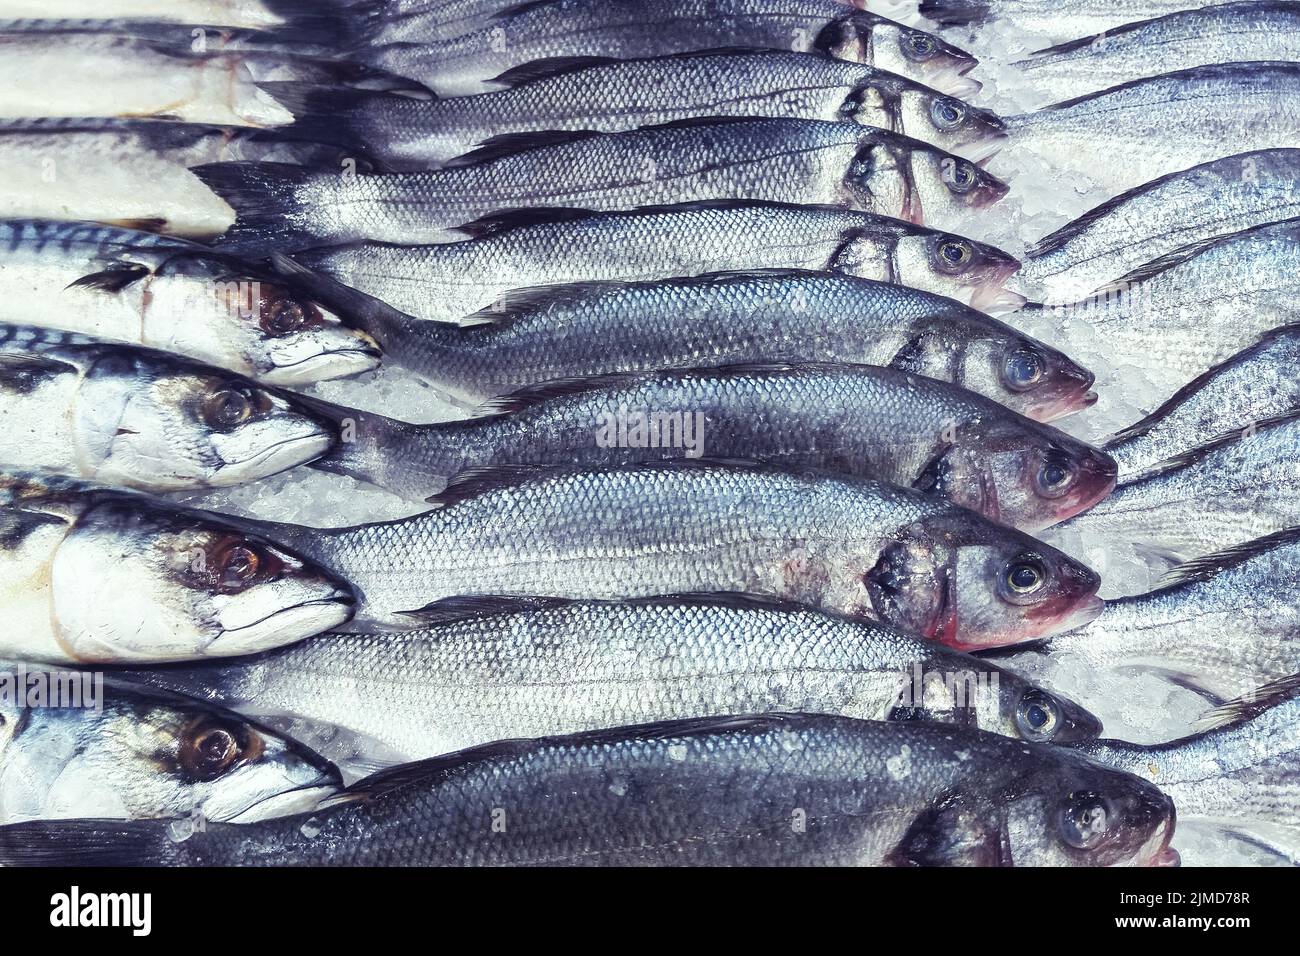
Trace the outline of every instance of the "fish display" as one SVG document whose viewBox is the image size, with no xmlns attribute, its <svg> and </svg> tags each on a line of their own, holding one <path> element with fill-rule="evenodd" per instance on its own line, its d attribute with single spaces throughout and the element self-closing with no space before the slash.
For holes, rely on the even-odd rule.
<svg viewBox="0 0 1300 956">
<path fill-rule="evenodd" d="M 1090 35 L 1178 12 L 1211 6 L 1210 0 L 1069 0 L 1053 3 L 1048 0 L 918 0 L 917 7 L 920 16 L 943 26 L 971 26 L 985 29 L 990 24 L 999 23 L 1020 30 L 1067 39 Z"/>
<path fill-rule="evenodd" d="M 348 410 L 331 415 L 355 421 L 352 439 L 322 451 L 314 466 L 369 480 L 408 496 L 426 496 L 442 487 L 444 479 L 497 467 L 524 464 L 607 466 L 642 461 L 750 457 L 794 467 L 867 476 L 924 491 L 1016 528 L 1040 530 L 1096 505 L 1113 487 L 1117 468 L 1104 453 L 1051 427 L 1031 421 L 967 391 L 904 371 L 838 363 L 789 365 L 768 364 L 633 375 L 619 374 L 546 383 L 496 399 L 472 419 L 420 427 Z"/>
<path fill-rule="evenodd" d="M 7 865 L 57 860 L 66 864 L 300 865 L 305 864 L 544 865 L 1096 865 L 1172 863 L 1173 803 L 1149 782 L 1063 749 L 926 723 L 892 724 L 830 716 L 773 715 L 674 722 L 555 738 L 494 744 L 377 775 L 354 786 L 343 799 L 316 813 L 242 825 L 211 824 L 181 843 L 167 838 L 166 822 L 46 821 L 0 827 L 0 861 Z M 508 807 L 515 823 L 502 833 L 492 830 L 492 807 Z M 801 808 L 811 823 L 806 832 L 790 825 L 791 807 Z M 968 795 L 961 805 L 942 802 L 953 792 Z M 895 771 L 901 759 L 911 772 Z"/>
<path fill-rule="evenodd" d="M 848 122 L 733 117 L 681 121 L 624 132 L 559 131 L 502 136 L 434 172 L 369 174 L 344 170 L 323 172 L 290 164 L 222 163 L 200 165 L 192 172 L 235 208 L 239 218 L 220 240 L 228 247 L 261 249 L 274 242 L 282 249 L 364 239 L 407 244 L 449 241 L 453 229 L 503 208 L 576 207 L 607 210 L 708 199 L 754 199 L 800 203 L 825 203 L 889 215 L 941 228 L 950 227 L 966 212 L 986 207 L 1004 198 L 1009 187 L 973 163 L 913 139 Z"/>
<path fill-rule="evenodd" d="M 925 719 L 959 724 L 1036 742 L 1075 743 L 1099 736 L 1101 724 L 1076 703 L 1053 695 L 991 664 L 891 628 L 751 595 L 675 595 L 624 602 L 489 598 L 467 600 L 461 616 L 446 607 L 444 620 L 415 631 L 372 634 L 331 634 L 252 658 L 115 673 L 118 678 L 184 693 L 271 720 L 288 717 L 346 729 L 370 753 L 389 753 L 397 762 L 422 759 L 500 740 L 543 736 L 680 718 L 775 710 L 826 713 L 869 719 Z"/>
<path fill-rule="evenodd" d="M 0 822 L 81 817 L 136 819 L 195 817 L 213 821 L 250 821 L 307 810 L 343 785 L 336 767 L 300 744 L 221 708 L 142 687 L 120 685 L 109 680 L 103 684 L 101 706 L 38 706 L 21 711 L 7 698 L 0 702 Z M 82 675 L 68 671 L 47 673 L 50 681 L 74 680 Z"/>
<path fill-rule="evenodd" d="M 847 120 L 904 134 L 966 157 L 980 159 L 996 151 L 1003 137 L 1003 122 L 994 114 L 905 78 L 867 66 L 805 53 L 704 51 L 661 58 L 528 64 L 499 79 L 509 88 L 477 95 L 426 100 L 398 94 L 341 89 L 295 83 L 262 85 L 277 101 L 292 111 L 296 130 L 313 138 L 356 146 L 392 170 L 420 170 L 451 160 L 500 135 L 546 129 L 629 130 L 683 119 L 732 115 L 836 121 Z M 731 91 L 737 87 L 746 92 L 739 98 Z"/>
</svg>

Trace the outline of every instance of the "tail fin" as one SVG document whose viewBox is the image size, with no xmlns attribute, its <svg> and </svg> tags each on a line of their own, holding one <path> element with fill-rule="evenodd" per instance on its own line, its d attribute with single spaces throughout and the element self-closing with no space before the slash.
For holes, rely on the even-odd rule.
<svg viewBox="0 0 1300 956">
<path fill-rule="evenodd" d="M 375 39 L 382 27 L 383 3 L 378 0 L 261 0 L 266 8 L 287 22 L 278 30 L 310 37 L 318 42 L 327 42 L 336 49 L 341 50 L 368 43 Z"/>
<path fill-rule="evenodd" d="M 235 224 L 214 244 L 226 251 L 237 251 L 244 254 L 298 248 L 333 238 L 326 230 L 318 231 L 306 224 L 322 212 L 320 203 L 309 202 L 303 195 L 303 188 L 315 180 L 323 180 L 335 174 L 323 174 L 304 167 L 280 163 L 228 162 L 196 166 L 190 170 L 234 209 L 237 217 Z"/>
<path fill-rule="evenodd" d="M 83 867 L 155 866 L 185 862 L 184 844 L 174 841 L 169 832 L 172 822 L 164 820 L 123 821 L 115 820 L 76 819 L 31 821 L 0 827 L 0 866 L 60 866 Z"/>
<path fill-rule="evenodd" d="M 363 155 L 367 152 L 364 135 L 357 128 L 356 121 L 372 105 L 386 97 L 385 93 L 341 87 L 322 87 L 312 83 L 285 81 L 259 83 L 261 88 L 294 116 L 292 134 L 313 141 L 335 144 Z"/>
</svg>

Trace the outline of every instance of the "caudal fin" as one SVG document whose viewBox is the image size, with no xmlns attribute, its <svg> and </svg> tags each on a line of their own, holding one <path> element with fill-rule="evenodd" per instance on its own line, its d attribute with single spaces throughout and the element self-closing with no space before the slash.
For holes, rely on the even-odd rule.
<svg viewBox="0 0 1300 956">
<path fill-rule="evenodd" d="M 57 866 L 80 867 L 154 866 L 181 863 L 185 852 L 171 834 L 172 821 L 159 820 L 125 821 L 117 820 L 78 819 L 70 820 L 30 821 L 0 827 L 0 866 Z"/>
<path fill-rule="evenodd" d="M 323 87 L 310 83 L 277 81 L 258 84 L 262 89 L 293 115 L 294 122 L 291 128 L 294 134 L 308 140 L 334 144 L 364 156 L 367 151 L 364 134 L 360 132 L 357 122 L 368 108 L 385 98 L 385 93 L 341 87 Z"/>
<path fill-rule="evenodd" d="M 382 27 L 383 4 L 377 0 L 262 0 L 263 5 L 273 13 L 287 21 L 278 30 L 308 37 L 317 42 L 327 42 L 336 49 L 343 50 L 374 40 Z"/>
<path fill-rule="evenodd" d="M 306 188 L 315 181 L 322 181 L 332 174 L 324 174 L 305 167 L 279 163 L 241 162 L 226 162 L 196 166 L 191 171 L 233 208 L 237 217 L 235 224 L 213 244 L 225 250 L 247 254 L 293 249 L 337 238 L 316 225 L 324 211 L 319 203 L 311 203 L 304 195 Z"/>
</svg>

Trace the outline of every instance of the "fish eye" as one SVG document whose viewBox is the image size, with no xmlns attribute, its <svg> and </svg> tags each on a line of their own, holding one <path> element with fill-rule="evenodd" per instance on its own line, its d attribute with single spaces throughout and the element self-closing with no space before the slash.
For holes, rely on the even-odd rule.
<svg viewBox="0 0 1300 956">
<path fill-rule="evenodd" d="M 228 429 L 244 423 L 251 418 L 255 410 L 255 399 L 248 389 L 233 385 L 227 385 L 215 389 L 205 400 L 202 408 L 204 421 L 213 428 Z"/>
<path fill-rule="evenodd" d="M 942 269 L 949 272 L 959 272 L 970 263 L 974 255 L 974 249 L 968 242 L 954 239 L 940 241 L 937 247 L 938 266 Z"/>
<path fill-rule="evenodd" d="M 1046 579 L 1046 573 L 1041 563 L 1036 559 L 1029 557 L 1021 557 L 1010 563 L 1006 571 L 1005 579 L 1008 587 L 1012 593 L 1019 595 L 1025 595 L 1033 593 L 1042 587 Z"/>
<path fill-rule="evenodd" d="M 1065 456 L 1050 452 L 1043 461 L 1035 478 L 1035 489 L 1041 495 L 1047 497 L 1058 497 L 1066 492 L 1072 485 L 1076 476 L 1076 468 Z"/>
<path fill-rule="evenodd" d="M 1012 391 L 1022 392 L 1038 384 L 1043 377 L 1045 369 L 1043 360 L 1037 353 L 1026 349 L 1018 349 L 1009 353 L 1004 360 L 1002 375 L 1004 384 Z"/>
<path fill-rule="evenodd" d="M 909 33 L 903 39 L 903 50 L 914 59 L 924 59 L 933 56 L 937 51 L 938 47 L 934 38 L 922 33 Z"/>
<path fill-rule="evenodd" d="M 284 295 L 271 295 L 263 298 L 259 312 L 259 326 L 268 336 L 277 337 L 289 335 L 322 324 L 323 320 L 318 310 L 309 303 L 299 301 Z"/>
<path fill-rule="evenodd" d="M 1061 721 L 1060 711 L 1056 701 L 1040 690 L 1029 690 L 1022 696 L 1017 708 L 1015 718 L 1018 730 L 1025 739 L 1036 742 L 1047 742 L 1053 739 L 1059 729 Z"/>
<path fill-rule="evenodd" d="M 180 741 L 179 762 L 186 775 L 193 780 L 206 782 L 216 779 L 239 763 L 256 754 L 260 748 L 260 739 L 248 729 L 210 719 L 202 719 L 184 730 Z"/>
<path fill-rule="evenodd" d="M 950 164 L 947 169 L 945 179 L 950 190 L 959 194 L 963 194 L 969 191 L 975 184 L 977 180 L 977 175 L 973 165 L 964 161 Z"/>
<path fill-rule="evenodd" d="M 1094 849 L 1105 840 L 1109 822 L 1109 814 L 1105 799 L 1099 794 L 1089 791 L 1080 791 L 1069 794 L 1060 815 L 1059 824 L 1061 836 L 1067 844 L 1077 849 L 1087 850 Z"/>
<path fill-rule="evenodd" d="M 932 105 L 930 111 L 931 119 L 940 130 L 949 131 L 956 129 L 966 120 L 967 112 L 963 106 L 952 100 L 936 100 Z"/>
<path fill-rule="evenodd" d="M 239 590 L 258 577 L 259 573 L 267 562 L 264 555 L 257 549 L 246 544 L 235 544 L 226 548 L 219 554 L 216 566 L 219 586 L 224 590 Z"/>
</svg>

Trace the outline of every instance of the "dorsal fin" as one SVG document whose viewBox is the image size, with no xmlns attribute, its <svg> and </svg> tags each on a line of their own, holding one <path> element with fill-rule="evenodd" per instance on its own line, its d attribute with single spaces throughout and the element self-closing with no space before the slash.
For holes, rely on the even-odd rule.
<svg viewBox="0 0 1300 956">
<path fill-rule="evenodd" d="M 43 382 L 53 377 L 77 371 L 74 365 L 46 355 L 0 352 L 0 389 L 20 394 L 31 392 Z"/>
<path fill-rule="evenodd" d="M 445 169 L 462 168 L 484 164 L 529 150 L 559 146 L 582 141 L 605 134 L 592 130 L 548 130 L 534 132 L 501 134 L 487 139 L 478 147 L 446 162 L 441 168 Z"/>
<path fill-rule="evenodd" d="M 548 7 L 553 4 L 553 0 L 527 0 L 523 2 L 506 6 L 494 12 L 488 19 L 493 20 L 507 19 L 534 9 Z"/>
<path fill-rule="evenodd" d="M 626 62 L 615 57 L 605 56 L 560 56 L 535 60 L 508 69 L 489 81 L 494 86 L 509 88 L 517 88 L 538 81 L 594 67 Z"/>
<path fill-rule="evenodd" d="M 1156 83 L 1179 85 L 1190 81 L 1207 80 L 1235 79 L 1247 74 L 1257 77 L 1259 73 L 1264 71 L 1300 73 L 1300 64 L 1281 61 L 1256 61 L 1213 64 L 1204 65 L 1167 73 L 1147 76 L 1132 80 L 1107 89 L 1086 94 L 1041 108 L 1038 112 L 1052 112 L 1064 110 L 1092 100 L 1119 94 L 1139 86 Z"/>
<path fill-rule="evenodd" d="M 568 222 L 601 214 L 596 210 L 573 207 L 536 207 L 499 210 L 458 226 L 453 230 L 474 239 L 531 226 Z"/>
<path fill-rule="evenodd" d="M 1235 568 L 1258 556 L 1280 547 L 1300 543 L 1300 528 L 1289 528 L 1258 539 L 1192 560 L 1173 569 L 1160 581 L 1160 590 L 1191 583 L 1206 581 L 1225 571 Z"/>
<path fill-rule="evenodd" d="M 1246 429 L 1235 429 L 1214 437 L 1202 444 L 1170 457 L 1157 462 L 1126 480 L 1126 484 L 1161 477 L 1173 471 L 1192 466 L 1202 461 L 1212 453 L 1244 439 L 1248 432 L 1253 434 L 1275 427 L 1283 426 L 1300 420 L 1300 412 L 1289 412 L 1252 422 Z"/>
<path fill-rule="evenodd" d="M 450 507 L 471 498 L 497 490 L 515 486 L 546 474 L 565 470 L 563 465 L 511 464 L 465 469 L 449 481 L 445 489 L 427 499 L 428 503 L 443 507 Z"/>
<path fill-rule="evenodd" d="M 109 293 L 117 293 L 151 273 L 151 269 L 147 266 L 137 263 L 114 265 L 108 269 L 80 277 L 69 284 L 66 288 L 86 288 Z"/>
<path fill-rule="evenodd" d="M 1180 248 L 1141 266 L 1121 277 L 1098 288 L 1089 298 L 1125 292 L 1129 287 L 1150 279 L 1175 267 L 1186 263 L 1218 243 L 1236 239 L 1254 230 L 1247 230 L 1243 232 L 1204 239 Z"/>
<path fill-rule="evenodd" d="M 1294 674 L 1269 682 L 1242 696 L 1226 702 L 1202 715 L 1197 724 L 1204 729 L 1236 724 L 1253 718 L 1278 705 L 1300 696 L 1300 674 Z"/>
</svg>

